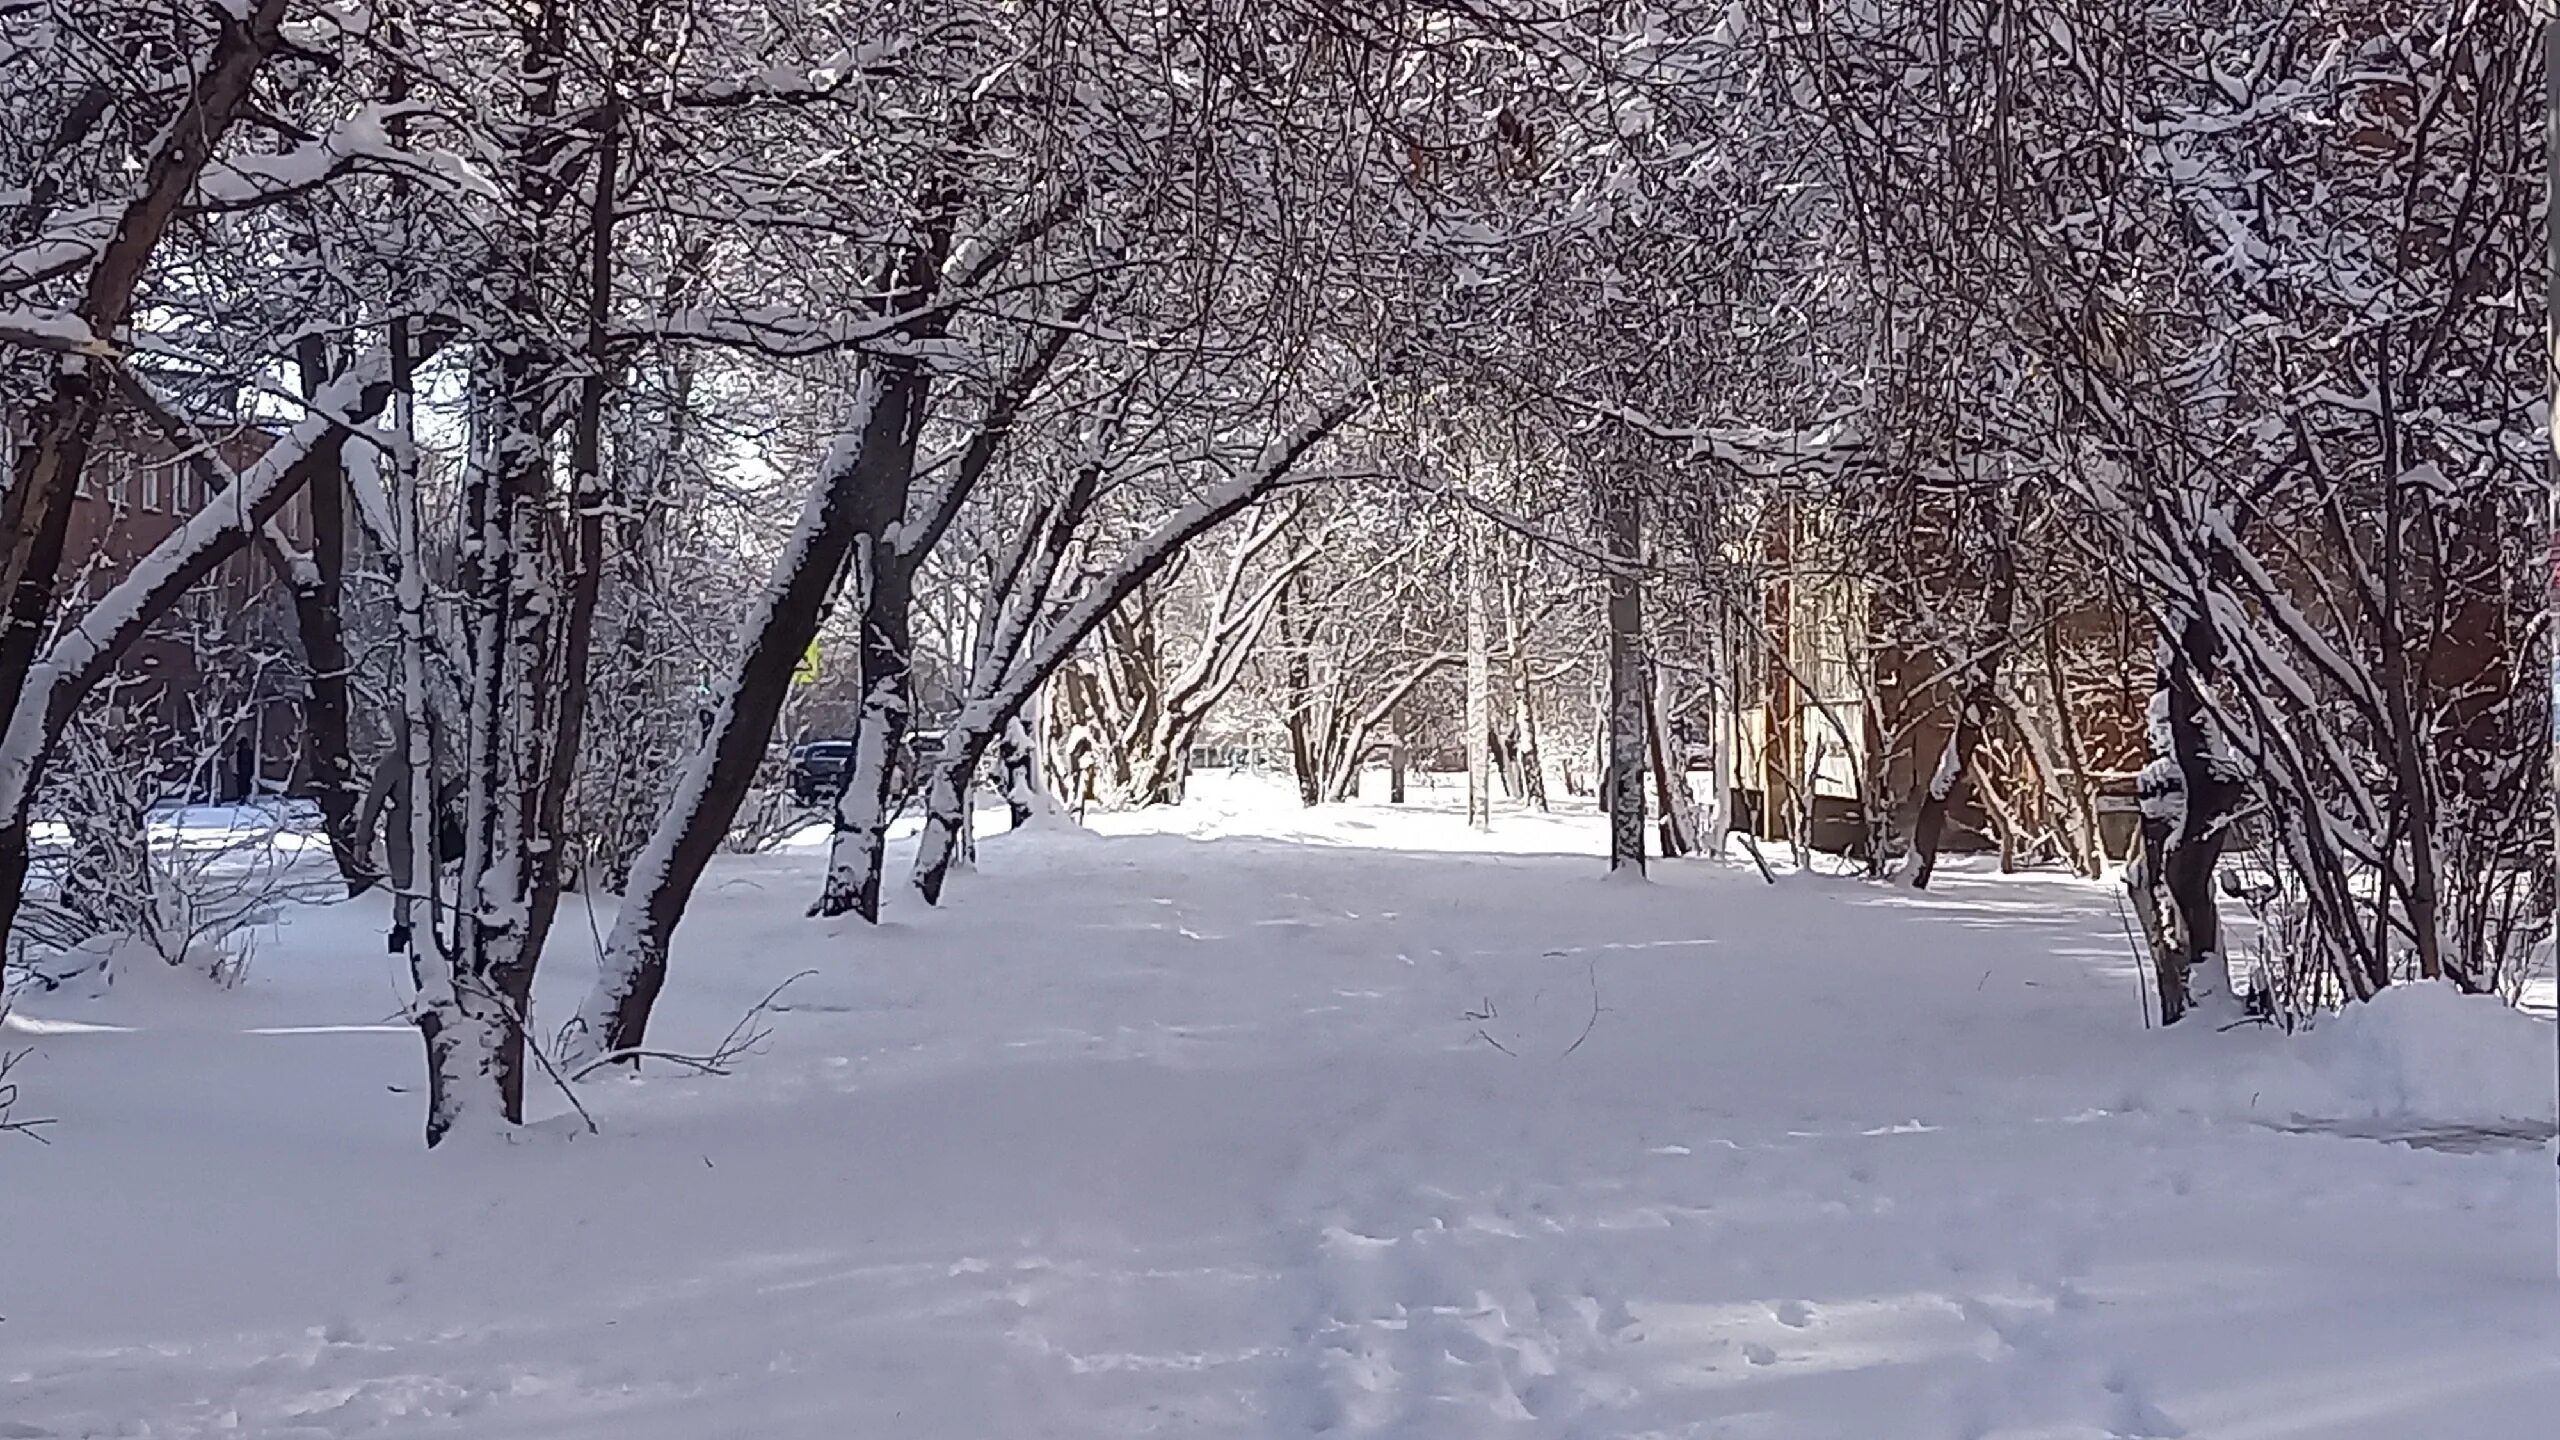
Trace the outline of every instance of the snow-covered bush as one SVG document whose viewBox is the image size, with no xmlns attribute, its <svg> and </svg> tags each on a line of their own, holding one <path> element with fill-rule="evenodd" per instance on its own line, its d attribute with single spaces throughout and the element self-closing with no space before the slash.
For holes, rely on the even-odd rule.
<svg viewBox="0 0 2560 1440">
<path fill-rule="evenodd" d="M 79 720 L 67 732 L 46 789 L 52 844 L 44 846 L 20 923 L 17 968 L 44 988 L 111 983 L 118 962 L 143 955 L 227 986 L 244 979 L 254 946 L 254 927 L 271 919 L 290 887 L 295 841 L 289 808 L 270 799 L 229 806 L 193 806 L 170 799 L 170 776 L 197 772 L 219 747 L 154 748 L 139 738 L 139 723 L 112 707 Z"/>
</svg>

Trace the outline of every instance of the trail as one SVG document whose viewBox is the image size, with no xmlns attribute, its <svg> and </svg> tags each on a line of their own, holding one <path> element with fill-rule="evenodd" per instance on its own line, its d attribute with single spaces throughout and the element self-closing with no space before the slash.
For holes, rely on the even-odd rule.
<svg viewBox="0 0 2560 1440">
<path fill-rule="evenodd" d="M 2560 1319 L 2547 1158 L 2532 1150 L 2374 1143 L 2528 1127 L 2535 1117 L 2271 1113 L 2297 1100 L 2436 1100 L 2426 1086 L 2333 1084 L 2322 1056 L 2415 1063 L 2367 1034 L 2328 1051 L 2258 1032 L 2146 1032 L 2107 894 L 2066 880 L 1951 871 L 1931 895 L 1712 865 L 1665 865 L 1643 886 L 1600 877 L 1592 819 L 1504 814 L 1490 837 L 1429 806 L 1303 812 L 1248 789 L 1205 790 L 1201 804 L 1076 831 L 991 836 L 943 911 L 896 907 L 879 930 L 800 918 L 815 852 L 724 860 L 680 940 L 660 1038 L 673 1049 L 715 1039 L 781 978 L 806 968 L 766 1048 L 726 1078 L 655 1075 L 587 1087 L 601 1137 L 544 1125 L 498 1153 L 430 1157 L 415 1150 L 417 1060 L 363 903 L 296 910 L 263 947 L 244 991 L 27 1001 L 11 1036 L 57 1144 L 0 1148 L 10 1233 L 0 1263 L 0 1436 L 983 1440 L 985 1436 L 1636 1440 L 2405 1440 L 2414 1435 L 2538 1438 L 2560 1403 Z M 537 1006 L 558 1014 L 587 978 L 574 949 L 552 956 Z"/>
</svg>

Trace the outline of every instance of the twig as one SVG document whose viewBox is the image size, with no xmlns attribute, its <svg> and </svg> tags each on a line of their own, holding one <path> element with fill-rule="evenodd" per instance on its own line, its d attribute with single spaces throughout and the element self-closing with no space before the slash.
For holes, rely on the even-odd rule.
<svg viewBox="0 0 2560 1440">
<path fill-rule="evenodd" d="M 737 1043 L 740 1035 L 756 1017 L 771 1010 L 774 1003 L 789 986 L 819 973 L 814 967 L 795 973 L 776 985 L 733 1026 L 713 1053 L 714 1058 L 723 1060 L 734 1057 L 770 1034 L 770 1030 L 759 1032 L 741 1045 Z"/>
<path fill-rule="evenodd" d="M 2137 988 L 2146 1031 L 2153 1028 L 2153 1012 L 2147 970 L 2151 958 L 2143 946 L 2134 938 L 2123 895 L 2116 892 L 2113 899 L 2120 926 L 2136 961 Z"/>
<path fill-rule="evenodd" d="M 16 1120 L 9 1117 L 19 1096 L 19 1086 L 6 1079 L 10 1071 L 31 1052 L 24 1050 L 0 1053 L 0 1133 L 13 1133 L 23 1135 L 45 1144 L 51 1143 L 41 1132 L 43 1127 L 56 1123 L 50 1118 Z M 0 1016 L 5 1016 L 5 1011 L 0 1009 Z"/>
<path fill-rule="evenodd" d="M 1760 848 L 1756 838 L 1747 831 L 1736 831 L 1765 881 L 1772 885 L 1778 884 L 1777 879 Z"/>
<path fill-rule="evenodd" d="M 730 1073 L 729 1064 L 770 1037 L 770 1029 L 749 1029 L 757 1018 L 772 1009 L 775 1001 L 791 984 L 819 973 L 814 967 L 797 972 L 775 986 L 740 1018 L 714 1048 L 705 1054 L 695 1055 L 638 1047 L 620 1049 L 588 1060 L 567 1077 L 572 1084 L 608 1065 L 647 1058 L 678 1064 L 703 1075 L 724 1076 Z"/>
<path fill-rule="evenodd" d="M 625 1061 L 634 1061 L 645 1058 L 657 1059 L 689 1068 L 700 1074 L 715 1076 L 723 1076 L 733 1073 L 719 1064 L 715 1059 L 641 1047 L 630 1047 L 595 1057 L 568 1074 L 567 1080 L 574 1084 L 601 1068 Z"/>
<path fill-rule="evenodd" d="M 1483 1040 L 1494 1048 L 1509 1056 L 1517 1057 L 1515 1052 L 1494 1038 L 1482 1028 L 1478 1028 L 1475 1032 L 1475 1037 Z"/>
<path fill-rule="evenodd" d="M 1595 1026 L 1600 1009 L 1596 980 L 1596 962 L 1586 960 L 1587 971 L 1591 986 L 1592 1008 L 1583 1030 L 1559 1058 L 1568 1058 L 1580 1048 Z"/>
</svg>

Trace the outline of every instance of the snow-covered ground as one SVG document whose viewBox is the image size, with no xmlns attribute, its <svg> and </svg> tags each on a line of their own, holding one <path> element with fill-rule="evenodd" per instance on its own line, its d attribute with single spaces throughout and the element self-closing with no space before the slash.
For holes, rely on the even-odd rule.
<svg viewBox="0 0 2560 1440">
<path fill-rule="evenodd" d="M 1443 803 L 1299 810 L 1268 785 L 1210 784 L 1184 809 L 992 838 L 943 911 L 902 903 L 880 929 L 800 918 L 819 866 L 810 849 L 720 863 L 682 934 L 656 1041 L 705 1048 L 787 976 L 770 1041 L 729 1076 L 588 1082 L 581 1093 L 604 1133 L 585 1136 L 546 1087 L 536 1132 L 499 1151 L 423 1153 L 419 1056 L 372 903 L 290 908 L 234 993 L 136 972 L 102 1000 L 28 996 L 11 1022 L 28 1112 L 56 1117 L 49 1147 L 0 1136 L 0 1437 L 146 1436 L 990 1440 L 1121 1436 L 1664 1437 L 1795 1440 L 2550 1436 L 2560 1404 L 2552 1159 L 2527 1147 L 2455 1152 L 2282 1128 L 2321 1123 L 2378 1132 L 2549 1122 L 2552 1032 L 2541 1022 L 2423 992 L 2316 1036 L 2146 1030 L 2118 914 L 2102 889 L 1957 869 L 1929 896 L 1739 867 L 1664 865 L 1648 885 L 1603 877 L 1593 818 L 1506 814 L 1478 837 Z M 559 1016 L 590 976 L 590 914 L 566 910 L 540 1005 Z"/>
</svg>

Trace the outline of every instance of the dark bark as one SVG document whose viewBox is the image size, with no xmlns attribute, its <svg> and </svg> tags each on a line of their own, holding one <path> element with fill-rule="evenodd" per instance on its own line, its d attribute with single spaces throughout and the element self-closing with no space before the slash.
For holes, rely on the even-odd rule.
<svg viewBox="0 0 2560 1440">
<path fill-rule="evenodd" d="M 896 555 L 887 555 L 872 569 L 866 594 L 859 648 L 864 690 L 854 759 L 846 768 L 847 788 L 832 812 L 837 856 L 831 863 L 829 879 L 811 914 L 828 917 L 850 912 L 873 924 L 879 920 L 887 827 L 891 817 L 900 754 L 906 747 L 911 718 L 912 574 Z M 906 432 L 910 472 L 914 430 Z"/>
<path fill-rule="evenodd" d="M 1661 853 L 1666 859 L 1694 854 L 1700 846 L 1694 802 L 1687 790 L 1686 763 L 1673 744 L 1667 719 L 1656 694 L 1649 688 L 1645 701 L 1645 730 L 1650 770 L 1654 780 L 1659 815 L 1657 824 Z"/>
<path fill-rule="evenodd" d="M 1480 543 L 1473 534 L 1466 513 L 1461 510 L 1465 656 L 1463 704 L 1467 790 L 1467 819 L 1471 828 L 1489 829 L 1492 744 L 1490 641 Z"/>
<path fill-rule="evenodd" d="M 1282 682 L 1284 721 L 1290 748 L 1293 773 L 1302 805 L 1311 808 L 1324 801 L 1324 786 L 1311 730 L 1314 696 L 1307 650 L 1308 639 L 1296 619 L 1296 584 L 1285 587 L 1279 600 L 1278 622 L 1284 653 Z"/>
<path fill-rule="evenodd" d="M 109 396 L 109 365 L 97 356 L 57 359 L 47 401 L 32 414 L 10 483 L 0 501 L 0 595 L 7 596 L 6 631 L 0 631 L 0 725 L 13 714 L 51 616 L 73 495 Z M 189 95 L 144 169 L 134 200 L 123 209 L 74 312 L 100 343 L 112 343 L 126 326 L 143 279 L 177 211 L 246 103 L 255 76 L 279 45 L 285 0 L 259 0 L 255 7 L 225 23 Z"/>
<path fill-rule="evenodd" d="M 1608 703 L 1604 799 L 1610 823 L 1610 868 L 1642 874 L 1644 867 L 1647 678 L 1642 643 L 1642 578 L 1638 566 L 1642 529 L 1641 507 L 1632 476 L 1617 476 L 1603 493 L 1603 527 L 1610 567 L 1607 593 Z"/>
<path fill-rule="evenodd" d="M 348 432 L 342 425 L 315 420 L 311 442 L 249 509 L 205 543 L 187 551 L 176 563 L 143 576 L 129 576 L 98 603 L 98 611 L 112 607 L 116 619 L 92 633 L 79 659 L 51 675 L 41 715 L 30 717 L 39 727 L 13 804 L 0 805 L 0 947 L 5 945 L 18 911 L 29 866 L 30 808 L 50 752 L 77 707 L 184 594 L 249 545 L 260 529 L 276 516 L 297 490 L 338 468 Z M 351 419 L 368 419 L 388 401 L 389 384 L 367 384 L 355 390 Z"/>
<path fill-rule="evenodd" d="M 306 485 L 313 522 L 313 553 L 299 557 L 275 523 L 257 526 L 255 546 L 291 602 L 305 665 L 307 689 L 303 711 L 302 754 L 334 862 L 351 898 L 364 893 L 383 878 L 372 863 L 369 833 L 360 821 L 361 793 L 354 778 L 351 745 L 350 659 L 345 646 L 341 617 L 346 534 L 344 465 L 325 472 L 315 470 Z M 223 491 L 230 482 L 192 427 L 128 371 L 118 371 L 120 387 L 131 404 L 178 451 L 192 456 L 190 467 L 207 496 Z M 315 401 L 332 368 L 322 337 L 310 336 L 297 347 L 300 388 L 305 402 Z"/>
<path fill-rule="evenodd" d="M 1956 721 L 1948 749 L 1924 796 L 1915 825 L 1913 887 L 1925 890 L 1933 877 L 1950 809 L 1962 799 L 1971 780 L 1984 733 L 1997 705 L 1997 679 L 2009 645 L 2015 609 L 2016 577 L 2004 534 L 1993 536 L 1982 632 L 1964 668 Z"/>
<path fill-rule="evenodd" d="M 350 898 L 364 893 L 382 880 L 357 820 L 360 797 L 352 755 L 350 678 L 352 663 L 345 644 L 342 618 L 343 576 L 347 548 L 346 485 L 343 468 L 313 478 L 309 492 L 312 533 L 311 565 L 308 573 L 299 573 L 282 554 L 267 546 L 269 560 L 289 587 L 305 662 L 308 689 L 304 716 L 303 755 L 332 855 Z M 306 399 L 315 394 L 327 367 L 322 343 L 315 336 L 305 342 L 301 359 L 302 385 Z"/>
<path fill-rule="evenodd" d="M 624 913 L 608 942 L 598 984 L 573 1023 L 581 1055 L 634 1049 L 645 1042 L 647 1022 L 665 979 L 668 949 L 695 887 L 751 788 L 798 664 L 823 622 L 828 598 L 859 534 L 855 499 L 872 456 L 893 454 L 902 417 L 873 403 L 856 428 L 856 447 L 838 468 L 817 477 L 812 513 L 803 519 L 806 543 L 786 557 L 769 589 L 762 622 L 752 630 L 730 680 L 729 697 L 689 765 L 674 806 L 660 821 L 635 867 Z"/>
<path fill-rule="evenodd" d="M 61 719 L 50 713 L 37 718 L 46 730 L 34 738 L 12 735 L 34 664 L 52 626 L 73 498 L 109 396 L 108 364 L 95 356 L 58 358 L 47 398 L 29 417 L 9 483 L 0 500 L 0 717 L 0 738 L 33 747 L 30 772 L 0 819 L 0 949 L 6 948 L 29 872 L 29 811 L 43 757 L 60 731 Z M 74 312 L 100 342 L 112 341 L 126 326 L 143 277 L 179 207 L 245 104 L 253 79 L 278 46 L 285 0 L 262 0 L 225 24 L 186 101 L 146 165 L 134 200 L 125 207 Z"/>
<path fill-rule="evenodd" d="M 1034 817 L 1034 797 L 1038 794 L 1037 747 L 1026 725 L 1018 718 L 1003 729 L 997 744 L 1010 827 L 1019 829 Z"/>
<path fill-rule="evenodd" d="M 554 613 L 548 573 L 554 476 L 546 422 L 550 393 L 563 358 L 550 343 L 550 248 L 510 227 L 498 249 L 490 283 L 498 303 L 493 332 L 474 357 L 487 400 L 472 419 L 481 437 L 464 475 L 463 604 L 471 634 L 465 689 L 463 762 L 466 832 L 451 933 L 433 947 L 437 1000 L 417 1007 L 430 1070 L 426 1142 L 437 1146 L 459 1120 L 494 1097 L 503 1124 L 521 1124 L 529 998 L 544 936 L 556 905 L 557 813 L 550 798 L 556 771 L 572 761 L 553 747 L 561 733 L 544 719 L 575 714 L 584 675 L 567 684 L 558 670 L 573 622 Z M 545 0 L 522 18 L 515 79 L 526 110 L 511 160 L 513 204 L 527 223 L 548 218 L 568 199 L 561 169 L 548 161 L 549 124 L 560 112 L 567 21 L 563 0 Z"/>
<path fill-rule="evenodd" d="M 1521 620 L 1518 587 L 1506 587 L 1505 636 L 1516 732 L 1514 756 L 1518 777 L 1516 796 L 1543 813 L 1549 808 L 1537 726 L 1534 688 L 1527 648 L 1528 637 Z"/>
<path fill-rule="evenodd" d="M 2096 879 L 2103 875 L 2105 860 L 2103 837 L 2097 812 L 2095 789 L 2088 772 L 2089 763 L 2073 706 L 2062 658 L 2059 621 L 2052 621 L 2045 625 L 2043 651 L 2052 717 L 2068 776 L 2059 777 L 2077 839 L 2077 863 L 2083 877 Z"/>
<path fill-rule="evenodd" d="M 863 702 L 853 757 L 835 805 L 828 871 L 811 916 L 857 915 L 870 924 L 878 921 L 890 807 L 911 718 L 912 606 L 914 577 L 969 487 L 997 453 L 1028 390 L 1000 400 L 945 490 L 936 497 L 918 535 L 902 545 L 891 538 L 908 519 L 915 486 L 915 454 L 933 390 L 933 373 L 914 355 L 893 354 L 879 360 L 885 377 L 879 400 L 885 449 L 867 460 L 855 498 L 856 558 L 864 585 L 859 647 Z M 952 250 L 965 193 L 955 154 L 934 172 L 922 196 L 922 234 L 892 261 L 882 314 L 915 310 L 936 293 Z M 948 319 L 938 308 L 900 328 L 905 339 L 928 342 L 944 333 Z M 1064 340 L 1053 333 L 1035 353 L 1031 375 L 1043 374 Z M 964 122 L 955 150 L 975 138 L 975 122 Z"/>
<path fill-rule="evenodd" d="M 2175 1023 L 2192 1006 L 2192 980 L 2204 966 L 2225 964 L 2213 887 L 2214 873 L 2227 838 L 2227 827 L 2242 797 L 2241 787 L 2222 770 L 2209 742 L 2206 685 L 2217 668 L 2221 644 L 2207 623 L 2191 616 L 2162 648 L 2160 685 L 2165 698 L 2167 753 L 2146 770 L 2143 786 L 2143 857 L 2128 881 L 2156 892 L 2153 944 L 2164 1024 Z M 2227 988 L 2227 979 L 2217 974 L 2208 978 L 2213 989 Z"/>
<path fill-rule="evenodd" d="M 602 589 L 606 492 L 602 472 L 602 438 L 611 362 L 608 347 L 614 267 L 622 103 L 616 92 L 600 108 L 594 121 L 598 134 L 587 219 L 587 259 L 581 375 L 569 446 L 567 595 L 549 679 L 554 686 L 553 727 L 536 803 L 528 917 L 520 945 L 528 985 L 557 912 L 566 840 L 563 823 L 567 799 L 583 747 L 596 614 Z"/>
</svg>

